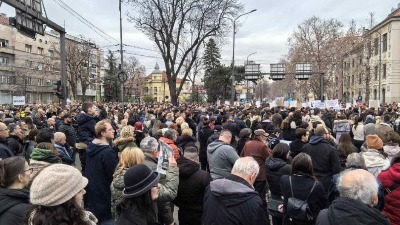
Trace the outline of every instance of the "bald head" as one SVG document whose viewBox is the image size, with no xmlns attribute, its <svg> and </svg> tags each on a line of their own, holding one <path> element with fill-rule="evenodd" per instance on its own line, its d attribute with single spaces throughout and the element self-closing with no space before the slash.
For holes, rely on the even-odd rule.
<svg viewBox="0 0 400 225">
<path fill-rule="evenodd" d="M 66 135 L 64 133 L 60 132 L 55 132 L 54 135 L 54 141 L 55 143 L 60 145 L 64 145 L 66 140 Z"/>
<path fill-rule="evenodd" d="M 342 173 L 339 178 L 337 182 L 337 187 L 341 197 L 351 198 L 352 199 L 357 200 L 363 203 L 371 206 L 375 206 L 378 201 L 378 184 L 376 179 L 373 174 L 366 170 L 360 169 L 354 170 L 348 170 Z"/>
<path fill-rule="evenodd" d="M 8 128 L 5 123 L 0 122 L 0 138 L 4 139 L 9 137 L 9 132 Z"/>
<path fill-rule="evenodd" d="M 238 159 L 237 159 L 232 169 L 231 173 L 244 179 L 250 184 L 253 185 L 258 174 L 260 169 L 258 164 L 256 160 L 254 158 L 250 157 L 243 157 Z"/>
</svg>

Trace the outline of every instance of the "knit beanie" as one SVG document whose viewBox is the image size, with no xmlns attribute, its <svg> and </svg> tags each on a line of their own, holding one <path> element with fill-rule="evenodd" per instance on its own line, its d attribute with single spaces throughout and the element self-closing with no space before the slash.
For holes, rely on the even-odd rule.
<svg viewBox="0 0 400 225">
<path fill-rule="evenodd" d="M 31 204 L 35 205 L 46 206 L 54 206 L 59 205 L 66 202 L 71 199 L 83 189 L 85 188 L 88 183 L 87 178 L 83 177 L 79 171 L 75 168 L 71 166 L 62 164 L 54 164 L 49 166 L 42 169 L 33 181 L 30 190 L 30 198 Z"/>
<path fill-rule="evenodd" d="M 368 135 L 366 138 L 368 148 L 373 149 L 374 149 L 378 150 L 383 148 L 383 141 L 378 137 L 380 136 L 374 135 Z"/>
</svg>

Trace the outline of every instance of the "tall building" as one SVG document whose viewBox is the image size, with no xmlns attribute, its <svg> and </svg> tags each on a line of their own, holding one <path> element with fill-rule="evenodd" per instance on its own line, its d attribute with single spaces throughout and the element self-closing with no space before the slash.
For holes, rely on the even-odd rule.
<svg viewBox="0 0 400 225">
<path fill-rule="evenodd" d="M 54 83 L 61 79 L 60 70 L 59 43 L 60 43 L 59 35 L 54 31 L 46 32 L 44 36 L 37 34 L 35 39 L 26 36 L 17 30 L 10 21 L 12 21 L 4 14 L 0 14 L 0 104 L 12 104 L 12 96 L 25 96 L 26 103 L 44 103 L 59 102 L 58 98 L 54 94 Z M 98 86 L 96 81 L 100 76 L 100 71 L 103 54 L 93 43 L 84 40 L 67 34 L 66 42 L 72 43 L 72 42 L 84 45 L 86 44 L 90 45 L 91 53 L 84 65 L 84 68 L 90 80 L 86 93 L 89 100 L 95 100 L 97 94 Z M 79 81 L 78 83 L 77 98 L 82 97 L 82 89 Z"/>
</svg>

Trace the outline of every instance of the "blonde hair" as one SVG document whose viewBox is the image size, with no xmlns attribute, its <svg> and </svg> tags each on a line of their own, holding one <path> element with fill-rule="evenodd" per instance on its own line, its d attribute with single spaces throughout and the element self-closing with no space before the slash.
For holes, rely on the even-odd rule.
<svg viewBox="0 0 400 225">
<path fill-rule="evenodd" d="M 140 148 L 134 147 L 127 147 L 121 152 L 120 157 L 120 159 L 117 166 L 117 170 L 115 171 L 114 176 L 119 175 L 123 169 L 128 168 L 129 168 L 135 165 L 144 163 L 145 159 L 145 156 L 143 152 Z"/>
<path fill-rule="evenodd" d="M 186 135 L 191 136 L 193 135 L 193 133 L 192 129 L 188 128 L 186 128 L 182 130 L 182 135 Z"/>
<path fill-rule="evenodd" d="M 134 137 L 134 133 L 135 129 L 133 126 L 129 125 L 125 126 L 121 129 L 120 136 L 122 138 Z"/>
<path fill-rule="evenodd" d="M 184 122 L 181 124 L 181 128 L 182 130 L 185 129 L 189 128 L 189 127 L 188 123 Z"/>
<path fill-rule="evenodd" d="M 122 130 L 123 127 L 127 126 L 128 119 L 123 119 L 124 120 L 121 120 L 120 127 Z"/>
<path fill-rule="evenodd" d="M 177 121 L 175 121 L 178 126 L 182 124 L 182 123 L 186 121 L 181 117 L 179 117 L 175 120 Z"/>
</svg>

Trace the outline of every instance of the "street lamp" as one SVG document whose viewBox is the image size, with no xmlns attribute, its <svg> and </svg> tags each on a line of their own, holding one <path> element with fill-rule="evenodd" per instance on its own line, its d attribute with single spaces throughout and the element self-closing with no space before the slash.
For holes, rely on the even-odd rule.
<svg viewBox="0 0 400 225">
<path fill-rule="evenodd" d="M 379 58 L 378 73 L 378 77 L 379 75 L 378 80 L 379 80 L 378 83 L 378 98 L 380 105 L 381 103 L 381 66 L 382 62 L 381 53 L 382 55 L 381 46 L 382 45 L 381 40 L 382 35 L 379 31 L 375 31 L 379 34 L 379 49 L 378 47 L 379 53 Z"/>
<path fill-rule="evenodd" d="M 231 97 L 231 101 L 233 104 L 236 93 L 235 86 L 235 76 L 234 72 L 235 60 L 235 43 L 236 25 L 236 21 L 241 17 L 248 14 L 255 12 L 258 9 L 254 9 L 250 11 L 242 14 L 238 16 L 234 19 L 231 19 L 231 20 L 233 23 L 233 48 L 232 65 L 232 75 L 231 73 L 232 79 L 232 86 Z"/>
<path fill-rule="evenodd" d="M 247 56 L 247 59 L 246 64 L 249 64 L 249 60 L 248 60 L 250 56 L 256 54 L 258 52 L 254 52 L 250 54 Z"/>
<path fill-rule="evenodd" d="M 247 80 L 247 85 L 246 100 L 249 101 L 250 99 L 250 95 L 249 84 L 249 80 Z M 252 53 L 247 56 L 246 66 L 247 65 L 249 65 L 249 57 L 252 55 L 256 54 L 258 52 L 254 52 Z"/>
</svg>

